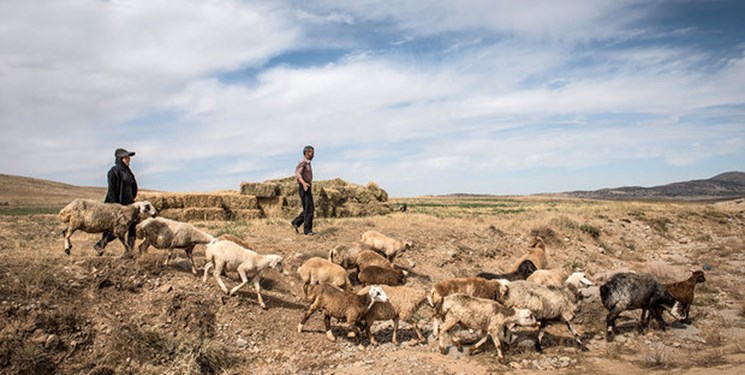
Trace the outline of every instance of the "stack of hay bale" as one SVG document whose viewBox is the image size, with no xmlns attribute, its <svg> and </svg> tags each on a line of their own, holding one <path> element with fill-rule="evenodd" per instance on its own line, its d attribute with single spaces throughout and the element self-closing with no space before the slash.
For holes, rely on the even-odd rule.
<svg viewBox="0 0 745 375">
<path fill-rule="evenodd" d="M 373 182 L 363 186 L 349 183 L 341 179 L 337 178 L 332 180 L 313 181 L 313 194 L 317 217 L 355 217 L 371 215 L 378 215 L 390 213 L 392 209 L 388 202 L 388 196 L 386 192 Z M 241 184 L 241 195 L 256 195 L 259 205 L 268 217 L 278 217 L 291 218 L 298 214 L 302 209 L 298 191 L 298 186 L 293 177 L 280 179 L 268 180 L 262 183 L 245 182 Z"/>
<path fill-rule="evenodd" d="M 148 200 L 158 209 L 159 215 L 170 219 L 182 221 L 203 221 L 244 220 L 264 217 L 258 206 L 256 197 L 237 194 L 236 192 L 206 193 L 171 193 L 145 192 L 138 195 L 138 200 Z"/>
<path fill-rule="evenodd" d="M 138 195 L 138 200 L 148 200 L 155 206 L 161 216 L 180 221 L 246 220 L 260 218 L 294 218 L 302 209 L 297 184 L 293 177 L 283 179 L 269 180 L 260 183 L 250 182 L 241 182 L 240 193 L 233 191 L 224 191 L 212 193 L 178 193 L 144 192 Z M 366 186 L 352 184 L 338 178 L 333 180 L 315 181 L 313 185 L 313 191 L 317 217 L 355 217 L 386 214 L 392 211 L 386 192 L 372 181 Z"/>
</svg>

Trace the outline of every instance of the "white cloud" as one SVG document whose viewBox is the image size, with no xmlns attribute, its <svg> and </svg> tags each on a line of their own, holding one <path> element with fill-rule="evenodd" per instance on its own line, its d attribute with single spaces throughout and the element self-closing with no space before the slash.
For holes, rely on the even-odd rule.
<svg viewBox="0 0 745 375">
<path fill-rule="evenodd" d="M 235 188 L 239 178 L 270 178 L 288 176 L 303 144 L 316 144 L 318 178 L 340 177 L 361 183 L 374 180 L 395 193 L 407 194 L 494 189 L 500 188 L 494 174 L 548 168 L 576 170 L 624 160 L 660 159 L 673 166 L 692 165 L 707 159 L 744 153 L 745 131 L 733 118 L 741 118 L 745 95 L 745 57 L 707 64 L 717 55 L 701 48 L 655 43 L 660 27 L 642 23 L 652 6 L 638 1 L 473 1 L 397 2 L 393 6 L 383 1 L 294 3 L 227 0 L 203 1 L 91 1 L 8 1 L 0 3 L 0 172 L 53 177 L 73 183 L 96 184 L 111 160 L 113 149 L 121 146 L 137 150 L 136 174 L 153 187 L 173 190 Z M 344 48 L 341 58 L 313 64 L 288 58 L 269 63 L 274 57 L 330 48 Z M 640 36 L 645 38 L 644 45 L 613 47 Z M 437 49 L 418 56 L 416 46 Z M 355 31 L 338 36 L 339 27 Z M 680 28 L 666 34 L 681 34 Z"/>
</svg>

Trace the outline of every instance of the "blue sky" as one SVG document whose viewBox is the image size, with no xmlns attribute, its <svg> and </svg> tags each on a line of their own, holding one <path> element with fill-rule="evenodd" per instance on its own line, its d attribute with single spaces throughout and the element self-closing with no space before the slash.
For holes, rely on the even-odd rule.
<svg viewBox="0 0 745 375">
<path fill-rule="evenodd" d="M 329 1 L 151 0 L 69 1 L 5 0 L 0 5 L 0 173 L 28 176 L 90 186 L 103 186 L 117 146 L 137 151 L 131 165 L 142 188 L 172 191 L 206 191 L 238 188 L 240 182 L 290 176 L 305 144 L 316 146 L 315 179 L 341 178 L 359 184 L 375 181 L 394 197 L 461 192 L 507 195 L 594 189 L 630 185 L 650 186 L 711 176 L 745 168 L 745 1 L 530 0 L 396 1 Z"/>
</svg>

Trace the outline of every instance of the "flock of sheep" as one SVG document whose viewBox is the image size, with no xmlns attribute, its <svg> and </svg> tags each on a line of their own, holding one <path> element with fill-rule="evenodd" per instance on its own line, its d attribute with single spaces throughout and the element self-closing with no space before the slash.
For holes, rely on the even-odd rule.
<svg viewBox="0 0 745 375">
<path fill-rule="evenodd" d="M 572 323 L 577 311 L 580 290 L 593 284 L 582 271 L 567 275 L 561 268 L 547 269 L 546 246 L 541 238 L 535 238 L 526 254 L 515 261 L 507 273 L 499 274 L 484 272 L 472 277 L 450 278 L 436 282 L 428 291 L 416 286 L 405 285 L 414 265 L 404 266 L 395 263 L 396 258 L 412 246 L 411 242 L 402 242 L 375 231 L 367 231 L 352 246 L 340 245 L 330 250 L 327 259 L 315 257 L 306 260 L 297 270 L 309 306 L 297 327 L 300 333 L 309 317 L 319 310 L 323 312 L 327 338 L 334 341 L 331 318 L 346 322 L 359 344 L 363 329 L 374 346 L 378 342 L 369 330 L 375 321 L 393 321 L 392 343 L 398 344 L 398 328 L 400 320 L 410 324 L 418 337 L 412 344 L 427 342 L 414 316 L 425 303 L 434 309 L 432 332 L 439 340 L 440 351 L 446 353 L 449 346 L 455 344 L 461 350 L 462 341 L 452 334 L 455 326 L 477 332 L 479 339 L 469 352 L 476 350 L 490 337 L 496 348 L 498 357 L 503 360 L 502 342 L 511 343 L 514 326 L 537 327 L 536 351 L 540 352 L 545 328 L 552 322 L 564 322 L 580 349 L 588 350 Z M 165 265 L 170 261 L 173 249 L 184 249 L 190 260 L 192 273 L 198 274 L 191 254 L 197 244 L 206 245 L 203 281 L 207 280 L 208 272 L 214 267 L 213 276 L 224 293 L 231 295 L 252 279 L 260 306 L 266 308 L 260 292 L 260 277 L 263 269 L 272 268 L 283 274 L 283 257 L 275 254 L 263 255 L 250 250 L 251 246 L 232 236 L 213 237 L 190 224 L 158 217 L 151 203 L 145 201 L 126 206 L 76 199 L 60 211 L 59 218 L 68 226 L 63 232 L 65 239 L 65 251 L 69 256 L 71 247 L 70 237 L 77 229 L 92 233 L 107 231 L 115 234 L 125 246 L 125 255 L 133 253 L 124 239 L 128 227 L 142 215 L 152 216 L 137 224 L 137 238 L 142 240 L 138 248 L 141 255 L 149 246 L 168 250 Z M 663 285 L 650 274 L 616 273 L 599 288 L 602 303 L 608 311 L 606 340 L 612 341 L 616 332 L 616 318 L 624 311 L 642 309 L 639 332 L 647 329 L 651 317 L 655 318 L 663 331 L 666 325 L 662 315 L 664 310 L 686 324 L 690 324 L 689 310 L 693 300 L 695 284 L 706 281 L 702 271 L 695 271 L 689 279 L 676 283 Z M 236 271 L 243 282 L 229 290 L 221 278 L 222 273 Z"/>
</svg>

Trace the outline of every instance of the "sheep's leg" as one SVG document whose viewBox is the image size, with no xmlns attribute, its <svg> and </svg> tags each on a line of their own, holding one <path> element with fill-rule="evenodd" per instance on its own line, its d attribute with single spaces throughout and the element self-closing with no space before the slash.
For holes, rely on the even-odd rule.
<svg viewBox="0 0 745 375">
<path fill-rule="evenodd" d="M 588 351 L 588 349 L 582 342 L 579 334 L 574 328 L 570 321 L 566 321 L 566 325 L 572 334 L 575 340 L 578 344 L 580 349 L 583 351 Z"/>
<path fill-rule="evenodd" d="M 619 316 L 621 311 L 619 311 L 615 309 L 610 310 L 606 318 L 606 327 L 607 325 L 606 340 L 608 342 L 612 342 L 614 339 L 614 334 L 616 333 L 616 329 L 615 320 Z"/>
<path fill-rule="evenodd" d="M 457 324 L 457 320 L 453 319 L 449 317 L 446 317 L 444 322 L 440 325 L 439 329 L 441 330 L 439 336 L 439 349 L 442 354 L 447 354 L 447 348 L 445 344 L 447 336 L 449 342 L 449 330 L 453 328 Z"/>
<path fill-rule="evenodd" d="M 324 324 L 326 331 L 326 335 L 329 340 L 333 342 L 337 340 L 333 333 L 331 329 L 331 325 L 330 320 L 331 322 L 331 316 L 327 314 L 324 314 Z M 359 335 L 357 335 L 358 344 L 359 342 Z"/>
<path fill-rule="evenodd" d="M 541 322 L 540 320 L 540 325 L 538 331 L 538 335 L 536 340 L 535 347 L 536 352 L 541 353 L 542 349 L 541 342 L 544 335 L 546 326 L 547 326 L 547 322 L 542 320 Z"/>
<path fill-rule="evenodd" d="M 392 343 L 396 345 L 398 345 L 399 344 L 397 338 L 398 328 L 399 324 L 399 320 L 400 319 L 397 318 L 393 319 L 393 324 Z"/>
<path fill-rule="evenodd" d="M 303 326 L 307 321 L 313 313 L 319 309 L 320 305 L 317 299 L 316 301 L 312 303 L 306 312 L 301 320 L 301 321 L 298 326 L 298 332 L 299 334 L 302 330 Z"/>
<path fill-rule="evenodd" d="M 193 257 L 193 250 L 195 246 L 196 245 L 191 245 L 185 249 L 186 254 L 190 261 L 191 265 L 192 273 L 197 276 L 197 271 L 195 265 Z"/>
<path fill-rule="evenodd" d="M 150 245 L 149 239 L 147 238 L 145 238 L 140 244 L 138 247 L 139 255 L 146 254 L 148 249 Z"/>
<path fill-rule="evenodd" d="M 489 333 L 485 333 L 481 339 L 477 342 L 468 350 L 468 354 L 471 355 L 476 352 L 478 348 L 479 348 L 486 342 L 489 337 Z M 498 345 L 497 348 L 499 348 Z"/>
<path fill-rule="evenodd" d="M 498 335 L 501 330 L 499 327 L 495 332 L 492 332 L 488 335 L 490 336 L 495 347 L 496 348 L 498 357 L 500 361 L 503 361 L 504 359 L 503 353 L 501 349 L 501 344 L 502 338 Z"/>
<path fill-rule="evenodd" d="M 351 322 L 351 328 L 354 333 L 355 333 L 356 343 L 359 345 L 361 342 L 361 332 L 357 324 L 353 322 L 352 324 Z"/>
<path fill-rule="evenodd" d="M 212 261 L 208 261 L 205 265 L 204 267 L 203 282 L 206 282 L 209 269 L 210 269 L 213 265 Z"/>
<path fill-rule="evenodd" d="M 426 338 L 423 335 L 417 324 L 414 320 L 414 319 L 409 320 L 411 321 L 406 321 L 411 325 L 412 325 L 418 338 L 419 339 L 415 342 L 411 341 L 409 345 L 414 345 L 426 342 Z"/>
<path fill-rule="evenodd" d="M 644 333 L 648 327 L 651 319 L 651 314 L 650 310 L 644 309 L 642 309 L 638 331 L 640 335 Z"/>
<path fill-rule="evenodd" d="M 232 295 L 239 289 L 243 286 L 248 283 L 248 278 L 246 274 L 245 269 L 239 266 L 237 270 L 240 276 L 242 282 L 231 290 L 229 294 Z"/>
<path fill-rule="evenodd" d="M 223 270 L 223 266 L 224 266 L 222 262 L 217 262 L 215 265 L 215 269 L 213 273 L 213 277 L 215 278 L 223 292 L 227 294 L 228 294 L 228 290 L 220 276 L 221 275 Z"/>
<path fill-rule="evenodd" d="M 689 325 L 693 322 L 692 321 L 689 316 L 689 312 L 691 305 L 692 304 L 686 304 L 682 307 L 683 313 L 680 322 Z"/>
<path fill-rule="evenodd" d="M 166 268 L 168 266 L 172 257 L 173 249 L 173 247 L 169 247 L 167 250 L 167 255 L 165 260 L 163 264 Z"/>
<path fill-rule="evenodd" d="M 120 258 L 125 259 L 132 258 L 133 256 L 133 252 L 129 243 L 129 241 L 127 241 L 123 235 L 122 236 L 118 236 L 118 238 L 121 242 L 123 245 L 125 249 L 124 253 L 122 254 Z"/>
<path fill-rule="evenodd" d="M 371 332 L 371 327 L 373 322 L 370 321 L 366 319 L 364 324 L 365 332 L 366 333 L 370 340 L 371 345 L 376 346 L 378 345 L 378 342 L 375 337 Z"/>
<path fill-rule="evenodd" d="M 253 278 L 253 281 L 259 303 L 260 304 L 262 308 L 266 309 L 266 305 L 263 300 L 261 294 L 260 278 L 260 274 L 256 274 Z"/>
<path fill-rule="evenodd" d="M 652 310 L 655 319 L 658 323 L 661 330 L 664 331 L 666 330 L 666 325 L 667 325 L 662 315 L 662 309 L 658 307 Z"/>
<path fill-rule="evenodd" d="M 70 239 L 72 235 L 75 231 L 73 228 L 71 231 L 71 226 L 69 226 L 63 230 L 64 240 L 65 245 L 64 250 L 66 255 L 70 255 L 70 252 L 72 248 L 72 245 Z"/>
</svg>

